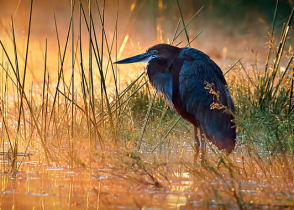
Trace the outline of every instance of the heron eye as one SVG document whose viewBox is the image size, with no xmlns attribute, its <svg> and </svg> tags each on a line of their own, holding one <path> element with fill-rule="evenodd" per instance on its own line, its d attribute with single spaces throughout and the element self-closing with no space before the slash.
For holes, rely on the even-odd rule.
<svg viewBox="0 0 294 210">
<path fill-rule="evenodd" d="M 156 50 L 154 50 L 154 54 L 158 54 L 160 53 Z"/>
</svg>

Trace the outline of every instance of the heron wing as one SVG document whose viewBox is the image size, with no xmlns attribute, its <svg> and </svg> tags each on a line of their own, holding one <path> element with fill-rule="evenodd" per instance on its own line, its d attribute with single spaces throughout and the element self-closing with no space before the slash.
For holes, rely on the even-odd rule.
<svg viewBox="0 0 294 210">
<path fill-rule="evenodd" d="M 206 66 L 210 66 L 211 67 L 210 69 L 215 76 L 216 77 L 220 80 L 220 82 L 224 84 L 225 85 L 227 85 L 227 83 L 220 68 L 218 66 L 213 60 L 211 60 L 209 56 L 201 51 L 193 48 L 189 48 L 187 47 L 183 49 L 180 56 L 186 58 L 188 57 L 193 60 L 202 61 L 204 62 Z"/>
<path fill-rule="evenodd" d="M 208 56 L 195 53 L 191 59 L 184 61 L 179 76 L 179 94 L 182 102 L 187 112 L 195 117 L 196 120 L 206 135 L 208 139 L 221 149 L 226 149 L 230 152 L 234 147 L 235 143 L 236 133 L 232 113 L 228 113 L 228 110 L 234 112 L 234 105 L 228 90 L 226 86 L 226 82 L 220 69 Z M 185 56 L 188 54 L 183 54 L 180 56 Z"/>
</svg>

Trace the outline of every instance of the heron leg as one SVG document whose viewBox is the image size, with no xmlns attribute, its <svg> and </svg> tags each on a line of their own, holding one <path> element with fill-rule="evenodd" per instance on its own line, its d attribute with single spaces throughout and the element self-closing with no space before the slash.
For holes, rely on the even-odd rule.
<svg viewBox="0 0 294 210">
<path fill-rule="evenodd" d="M 195 162 L 198 158 L 200 146 L 200 143 L 198 135 L 198 130 L 196 126 L 194 126 L 194 141 L 195 149 L 194 160 Z"/>
<path fill-rule="evenodd" d="M 201 158 L 202 159 L 205 157 L 206 153 L 206 148 L 205 135 L 202 129 L 200 127 L 200 137 L 201 139 L 200 144 Z"/>
</svg>

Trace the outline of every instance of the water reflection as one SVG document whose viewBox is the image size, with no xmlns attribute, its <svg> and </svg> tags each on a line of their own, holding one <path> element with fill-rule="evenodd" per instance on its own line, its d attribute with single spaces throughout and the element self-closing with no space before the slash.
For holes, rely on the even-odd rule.
<svg viewBox="0 0 294 210">
<path fill-rule="evenodd" d="M 115 161 L 107 160 L 105 165 L 100 163 L 91 169 L 83 168 L 72 168 L 43 165 L 35 160 L 23 162 L 19 172 L 14 175 L 6 172 L 3 167 L 0 176 L 1 182 L 0 209 L 110 209 L 193 209 L 204 208 L 208 209 L 231 208 L 239 209 L 238 198 L 242 206 L 275 209 L 293 207 L 294 184 L 292 180 L 286 179 L 283 175 L 282 167 L 278 169 L 279 165 L 272 162 L 271 174 L 265 173 L 260 169 L 260 165 L 253 163 L 249 156 L 240 161 L 240 157 L 232 155 L 230 160 L 232 165 L 229 172 L 227 166 L 221 166 L 218 161 L 214 162 L 218 158 L 212 158 L 205 163 L 197 164 L 190 160 L 183 162 L 171 159 L 152 162 L 150 154 L 137 160 L 126 155 L 126 160 Z M 192 154 L 185 154 L 185 157 L 193 157 Z"/>
<path fill-rule="evenodd" d="M 0 209 L 41 209 L 44 207 L 47 209 L 89 209 L 112 208 L 116 209 L 157 208 L 161 209 L 166 207 L 174 209 L 178 209 L 185 204 L 187 199 L 185 191 L 191 186 L 192 182 L 186 179 L 190 177 L 185 173 L 180 173 L 176 175 L 174 180 L 170 180 L 171 184 L 169 189 L 158 189 L 151 186 L 140 186 L 137 184 L 121 178 L 95 170 L 90 171 L 82 169 L 76 170 L 69 170 L 64 168 L 40 167 L 30 167 L 28 163 L 13 179 L 10 174 L 4 173 L 0 174 L 1 182 Z"/>
</svg>

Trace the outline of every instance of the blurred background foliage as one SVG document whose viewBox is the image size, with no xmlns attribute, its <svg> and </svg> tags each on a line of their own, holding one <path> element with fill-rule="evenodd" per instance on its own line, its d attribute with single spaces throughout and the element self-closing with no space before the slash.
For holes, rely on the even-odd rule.
<svg viewBox="0 0 294 210">
<path fill-rule="evenodd" d="M 221 17 L 232 18 L 243 18 L 249 15 L 253 12 L 257 12 L 261 15 L 265 17 L 267 21 L 271 21 L 275 8 L 276 0 L 236 0 L 232 1 L 222 0 L 206 0 L 207 3 L 212 12 L 216 15 Z M 284 19 L 289 14 L 294 3 L 294 0 L 279 0 L 279 10 L 277 14 L 278 19 Z"/>
</svg>

